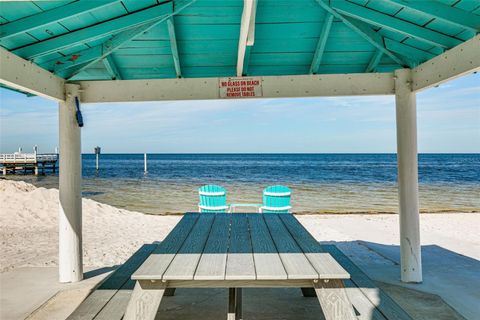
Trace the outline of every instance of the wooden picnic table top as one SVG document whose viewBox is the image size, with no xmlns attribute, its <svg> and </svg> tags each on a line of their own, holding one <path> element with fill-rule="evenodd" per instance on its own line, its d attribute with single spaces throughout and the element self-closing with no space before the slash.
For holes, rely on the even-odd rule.
<svg viewBox="0 0 480 320">
<path fill-rule="evenodd" d="M 262 280 L 275 281 L 333 279 L 349 279 L 351 275 L 328 253 L 323 251 L 320 245 L 292 214 L 224 213 L 220 214 L 208 213 L 186 213 L 173 230 L 132 276 L 133 280 L 155 280 L 170 281 L 193 280 L 238 280 L 249 281 Z"/>
</svg>

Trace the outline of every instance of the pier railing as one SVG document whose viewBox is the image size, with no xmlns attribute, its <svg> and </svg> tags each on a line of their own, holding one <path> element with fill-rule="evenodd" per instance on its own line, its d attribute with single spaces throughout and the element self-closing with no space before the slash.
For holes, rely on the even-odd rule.
<svg viewBox="0 0 480 320">
<path fill-rule="evenodd" d="M 10 154 L 0 154 L 0 164 L 24 164 L 31 163 L 33 164 L 41 162 L 55 162 L 58 158 L 58 154 L 46 154 L 24 153 L 14 153 Z"/>
</svg>

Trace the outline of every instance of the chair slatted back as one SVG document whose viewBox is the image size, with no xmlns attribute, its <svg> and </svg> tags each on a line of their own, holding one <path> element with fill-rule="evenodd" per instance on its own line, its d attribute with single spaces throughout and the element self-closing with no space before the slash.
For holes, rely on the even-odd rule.
<svg viewBox="0 0 480 320">
<path fill-rule="evenodd" d="M 226 197 L 226 191 L 223 187 L 215 185 L 206 185 L 198 188 L 199 194 L 199 212 L 219 213 L 223 213 L 227 212 L 228 207 Z"/>
<path fill-rule="evenodd" d="M 284 186 L 276 185 L 278 186 L 270 186 L 263 190 L 263 200 L 262 213 L 289 213 L 291 208 L 291 202 L 290 204 L 291 196 L 291 191 L 288 187 Z"/>
</svg>

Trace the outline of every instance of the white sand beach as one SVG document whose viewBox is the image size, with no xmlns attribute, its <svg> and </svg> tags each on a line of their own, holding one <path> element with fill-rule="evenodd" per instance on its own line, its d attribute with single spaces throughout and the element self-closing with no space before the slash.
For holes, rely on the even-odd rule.
<svg viewBox="0 0 480 320">
<path fill-rule="evenodd" d="M 58 190 L 41 188 L 19 181 L 0 180 L 0 207 L 1 273 L 18 267 L 47 266 L 56 266 L 58 257 Z M 119 265 L 143 244 L 162 240 L 179 220 L 180 216 L 155 216 L 120 209 L 88 199 L 83 199 L 84 265 L 92 267 Z M 390 214 L 366 215 L 303 215 L 297 217 L 319 241 L 345 242 L 359 240 L 393 245 L 398 243 L 398 216 Z M 421 220 L 422 245 L 433 244 L 476 259 L 480 259 L 480 234 L 478 230 L 480 223 L 480 214 L 458 213 L 448 214 L 423 214 Z"/>
<path fill-rule="evenodd" d="M 58 189 L 37 188 L 30 184 L 18 181 L 0 180 L 0 209 L 1 273 L 19 267 L 46 266 L 56 266 L 58 261 Z M 84 264 L 91 267 L 119 265 L 144 243 L 150 243 L 163 239 L 178 221 L 181 217 L 169 216 L 161 217 L 123 210 L 87 199 L 83 199 L 83 218 Z"/>
<path fill-rule="evenodd" d="M 58 244 L 57 220 L 58 210 L 58 190 L 41 188 L 20 181 L 0 180 L 0 205 L 1 273 L 6 273 L 27 267 L 57 266 Z M 376 280 L 389 282 L 398 280 L 398 216 L 394 214 L 362 215 L 340 215 L 303 215 L 297 217 L 315 237 L 318 241 L 334 243 L 367 273 Z M 86 267 L 102 267 L 120 265 L 143 244 L 162 240 L 182 217 L 176 216 L 154 216 L 120 209 L 88 199 L 83 199 L 83 207 L 84 263 Z M 442 290 L 438 283 L 430 280 L 430 275 L 436 279 L 439 274 L 432 271 L 446 272 L 459 260 L 441 259 L 450 253 L 461 259 L 469 259 L 461 267 L 470 272 L 466 278 L 461 280 L 460 284 L 479 280 L 479 271 L 475 271 L 480 259 L 480 234 L 478 230 L 480 223 L 480 214 L 472 213 L 446 213 L 444 214 L 421 214 L 422 247 L 424 245 L 424 283 L 418 288 L 438 294 L 451 305 L 465 303 L 480 298 L 477 294 L 471 294 L 468 288 L 462 291 L 464 295 L 458 295 L 455 290 L 449 293 Z M 476 312 L 474 308 L 466 311 L 465 315 Z M 435 254 L 425 249 L 435 247 Z"/>
</svg>

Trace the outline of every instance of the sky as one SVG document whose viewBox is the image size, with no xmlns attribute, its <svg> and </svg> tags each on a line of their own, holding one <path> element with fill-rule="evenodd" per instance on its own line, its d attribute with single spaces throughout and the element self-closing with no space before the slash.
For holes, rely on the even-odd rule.
<svg viewBox="0 0 480 320">
<path fill-rule="evenodd" d="M 82 130 L 82 153 L 92 153 L 95 146 L 102 146 L 102 153 L 318 153 L 396 153 L 395 112 L 394 96 L 356 97 L 221 100 L 159 102 L 85 104 L 81 106 L 85 124 Z M 480 153 L 480 74 L 472 74 L 421 92 L 417 93 L 418 151 L 424 153 Z M 53 152 L 58 143 L 58 104 L 42 97 L 29 97 L 0 87 L 0 153 L 15 152 L 20 146 L 25 151 L 33 150 L 33 145 L 38 145 L 39 152 Z"/>
</svg>

